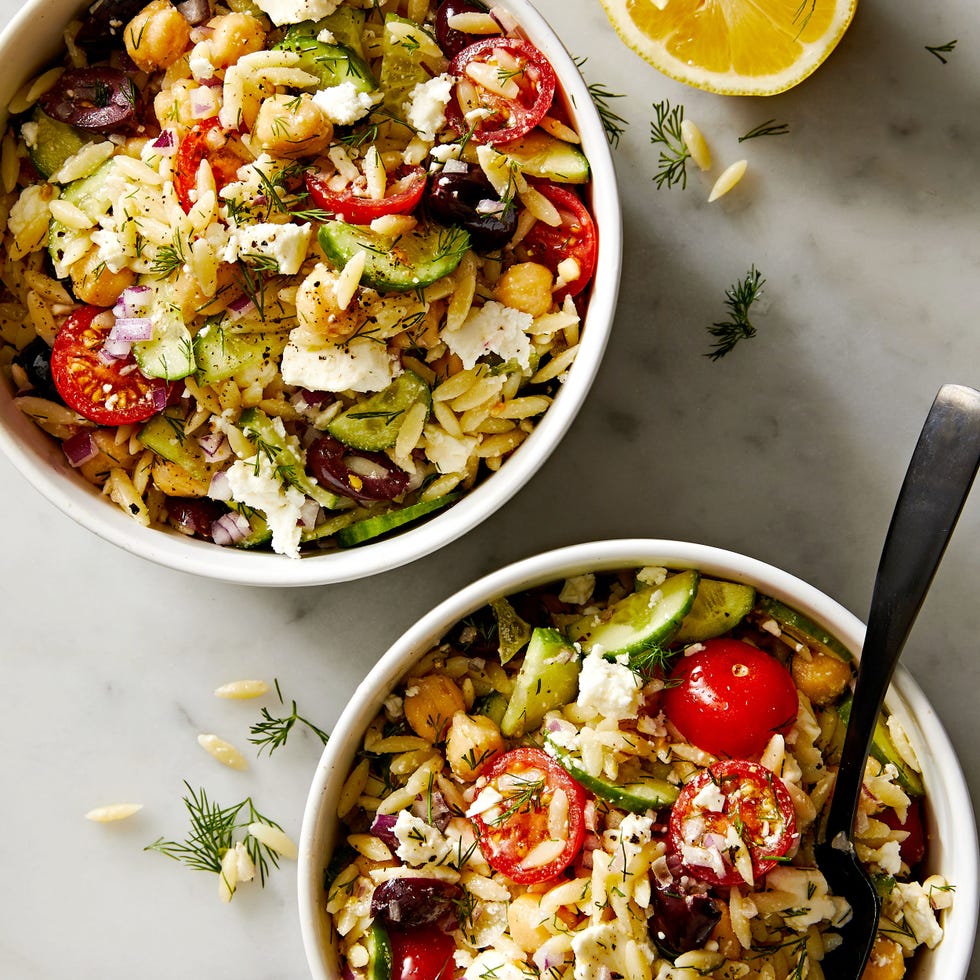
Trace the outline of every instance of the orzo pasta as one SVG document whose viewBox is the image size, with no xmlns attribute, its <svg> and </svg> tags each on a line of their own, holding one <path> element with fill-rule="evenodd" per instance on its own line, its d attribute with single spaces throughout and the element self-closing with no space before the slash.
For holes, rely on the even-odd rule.
<svg viewBox="0 0 980 980">
<path fill-rule="evenodd" d="M 705 578 L 695 571 L 650 567 L 574 578 L 495 601 L 451 628 L 396 686 L 368 730 L 337 804 L 342 829 L 327 870 L 324 900 L 346 976 L 505 980 L 539 976 L 548 980 L 693 980 L 698 977 L 780 980 L 824 977 L 821 964 L 851 912 L 845 900 L 830 893 L 813 851 L 833 787 L 851 691 L 852 659 L 840 644 L 794 610 L 744 585 Z M 891 715 L 868 760 L 855 845 L 883 895 L 883 913 L 868 978 L 901 977 L 912 955 L 942 939 L 942 910 L 951 906 L 953 886 L 939 875 L 925 876 L 922 779 L 912 744 Z"/>
<path fill-rule="evenodd" d="M 598 241 L 585 198 L 591 173 L 552 67 L 505 10 L 460 0 L 245 0 L 136 3 L 112 0 L 96 5 L 67 27 L 63 61 L 24 85 L 12 102 L 0 160 L 4 246 L 0 308 L 1 362 L 23 411 L 63 445 L 70 464 L 137 521 L 240 547 L 269 547 L 285 555 L 359 544 L 451 504 L 518 450 L 554 398 L 575 357 Z"/>
</svg>

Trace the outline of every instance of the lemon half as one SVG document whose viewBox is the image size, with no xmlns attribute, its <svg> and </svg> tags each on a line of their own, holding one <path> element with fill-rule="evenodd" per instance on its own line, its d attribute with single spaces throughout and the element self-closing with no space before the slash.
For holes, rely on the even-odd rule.
<svg viewBox="0 0 980 980">
<path fill-rule="evenodd" d="M 852 21 L 857 0 L 665 0 L 601 0 L 609 19 L 625 43 L 661 72 L 686 84 L 720 94 L 735 95 L 769 95 L 784 91 L 804 80 L 828 57 Z"/>
</svg>

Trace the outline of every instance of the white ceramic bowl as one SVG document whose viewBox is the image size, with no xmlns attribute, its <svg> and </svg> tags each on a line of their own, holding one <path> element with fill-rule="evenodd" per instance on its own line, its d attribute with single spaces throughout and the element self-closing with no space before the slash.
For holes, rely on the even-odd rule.
<svg viewBox="0 0 980 980">
<path fill-rule="evenodd" d="M 437 643 L 449 627 L 495 598 L 584 572 L 650 565 L 698 569 L 710 576 L 751 584 L 763 593 L 783 601 L 831 632 L 853 651 L 861 650 L 864 625 L 835 601 L 794 576 L 752 558 L 702 545 L 671 541 L 633 539 L 591 542 L 551 551 L 505 567 L 454 594 L 415 624 L 385 653 L 358 688 L 335 726 L 314 776 L 304 817 L 299 848 L 298 897 L 301 926 L 308 961 L 315 980 L 336 980 L 340 976 L 323 905 L 322 884 L 324 867 L 337 838 L 336 802 L 366 728 L 382 706 L 383 701 L 409 667 Z M 978 905 L 978 861 L 976 828 L 968 789 L 952 747 L 939 719 L 909 673 L 900 666 L 886 700 L 886 707 L 900 718 L 922 763 L 929 807 L 929 842 L 928 873 L 943 872 L 956 887 L 954 908 L 946 914 L 944 939 L 934 951 L 922 951 L 908 980 L 965 980 L 975 939 Z"/>
<path fill-rule="evenodd" d="M 622 259 L 621 211 L 614 167 L 603 127 L 586 87 L 572 59 L 541 15 L 525 0 L 500 0 L 500 6 L 510 11 L 555 68 L 592 169 L 591 210 L 598 226 L 599 256 L 579 353 L 552 405 L 537 424 L 533 432 L 505 464 L 458 503 L 402 533 L 351 549 L 293 560 L 278 555 L 225 548 L 169 531 L 141 528 L 69 467 L 60 448 L 14 406 L 8 386 L 0 382 L 0 447 L 25 478 L 61 511 L 99 536 L 132 553 L 165 566 L 222 581 L 264 586 L 307 586 L 352 580 L 401 566 L 445 546 L 477 526 L 515 495 L 553 452 L 583 404 L 601 362 L 614 318 Z M 77 0 L 28 0 L 0 36 L 0 107 L 5 107 L 17 89 L 59 54 L 63 27 L 91 3 Z"/>
</svg>

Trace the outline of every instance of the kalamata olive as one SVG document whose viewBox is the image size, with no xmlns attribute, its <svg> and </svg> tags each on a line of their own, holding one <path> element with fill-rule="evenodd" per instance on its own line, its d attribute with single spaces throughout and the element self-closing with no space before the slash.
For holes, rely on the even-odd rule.
<svg viewBox="0 0 980 980">
<path fill-rule="evenodd" d="M 221 502 L 207 498 L 169 498 L 167 502 L 168 520 L 169 524 L 183 533 L 193 536 L 210 538 L 212 524 L 226 513 L 228 508 Z"/>
<path fill-rule="evenodd" d="M 501 248 L 512 238 L 517 226 L 517 208 L 502 202 L 481 168 L 458 162 L 452 162 L 452 169 L 444 170 L 430 179 L 426 189 L 424 202 L 428 213 L 440 223 L 460 225 L 469 233 L 471 246 L 478 253 L 492 252 Z"/>
<path fill-rule="evenodd" d="M 422 928 L 433 925 L 442 924 L 448 925 L 454 922 L 457 905 L 463 894 L 460 885 L 439 879 L 420 877 L 395 877 L 382 882 L 374 889 L 371 905 L 371 915 L 377 919 L 386 927 Z"/>
<path fill-rule="evenodd" d="M 122 132 L 135 128 L 139 103 L 139 93 L 132 79 L 123 71 L 109 67 L 68 69 L 41 98 L 40 105 L 44 112 L 57 120 L 87 131 L 103 134 Z"/>
<path fill-rule="evenodd" d="M 476 41 L 481 40 L 483 36 L 470 34 L 450 27 L 448 23 L 449 19 L 458 14 L 465 13 L 487 13 L 486 7 L 469 0 L 444 0 L 437 10 L 435 27 L 436 31 L 436 37 L 440 47 L 447 58 L 452 58 L 465 48 Z"/>
<path fill-rule="evenodd" d="M 121 47 L 122 32 L 125 26 L 146 4 L 146 0 L 97 0 L 92 5 L 83 19 L 82 24 L 74 39 L 74 43 L 89 54 L 91 61 L 109 53 L 110 49 Z"/>
<path fill-rule="evenodd" d="M 329 435 L 323 435 L 313 442 L 307 450 L 307 463 L 312 474 L 324 488 L 359 501 L 390 500 L 404 492 L 409 482 L 409 474 L 398 467 L 384 454 L 351 449 Z"/>
<path fill-rule="evenodd" d="M 21 350 L 14 358 L 14 362 L 22 368 L 36 396 L 60 402 L 61 398 L 54 385 L 51 374 L 51 349 L 43 339 L 36 337 Z"/>
<path fill-rule="evenodd" d="M 721 907 L 717 901 L 696 887 L 692 888 L 682 887 L 677 879 L 665 886 L 652 878 L 651 905 L 653 912 L 648 921 L 648 930 L 652 941 L 667 955 L 674 956 L 703 946 L 721 918 Z"/>
</svg>

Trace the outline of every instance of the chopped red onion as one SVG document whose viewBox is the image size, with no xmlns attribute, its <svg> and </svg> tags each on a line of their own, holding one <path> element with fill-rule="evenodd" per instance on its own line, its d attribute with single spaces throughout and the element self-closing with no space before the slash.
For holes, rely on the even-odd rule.
<svg viewBox="0 0 980 980">
<path fill-rule="evenodd" d="M 212 14 L 211 5 L 210 0 L 184 0 L 176 5 L 178 10 L 191 25 L 196 26 L 201 24 L 209 20 Z"/>
<path fill-rule="evenodd" d="M 156 413 L 162 411 L 167 407 L 168 401 L 168 389 L 166 385 L 158 385 L 153 387 L 151 394 L 153 408 Z"/>
<path fill-rule="evenodd" d="M 97 456 L 99 451 L 94 439 L 92 431 L 88 429 L 84 429 L 63 441 L 62 448 L 69 463 L 72 467 L 76 468 L 88 462 Z"/>
<path fill-rule="evenodd" d="M 477 203 L 475 210 L 477 214 L 486 215 L 502 214 L 507 206 L 503 200 L 485 199 Z"/>
<path fill-rule="evenodd" d="M 235 321 L 240 319 L 252 311 L 256 308 L 254 302 L 246 296 L 243 295 L 230 303 L 227 309 L 230 321 Z"/>
<path fill-rule="evenodd" d="M 211 480 L 208 491 L 208 496 L 212 499 L 216 500 L 229 501 L 232 499 L 232 492 L 228 475 L 227 470 L 222 470 L 214 473 Z"/>
<path fill-rule="evenodd" d="M 177 141 L 174 133 L 168 129 L 164 129 L 157 138 L 150 144 L 152 149 L 161 157 L 167 157 L 172 156 L 176 153 L 177 145 Z"/>
<path fill-rule="evenodd" d="M 112 311 L 116 318 L 139 317 L 150 309 L 153 299 L 153 290 L 147 285 L 136 285 L 124 289 L 120 295 Z"/>
<path fill-rule="evenodd" d="M 212 540 L 218 545 L 234 545 L 241 541 L 252 531 L 247 519 L 241 514 L 235 511 L 231 511 L 220 518 L 212 524 L 211 529 Z"/>
<path fill-rule="evenodd" d="M 191 92 L 191 115 L 197 119 L 209 118 L 215 115 L 218 109 L 216 90 L 208 87 L 198 87 Z"/>
<path fill-rule="evenodd" d="M 131 351 L 131 342 L 129 341 L 107 337 L 99 351 L 97 356 L 102 363 L 108 365 L 113 364 L 119 360 L 124 359 L 130 355 Z"/>
<path fill-rule="evenodd" d="M 199 438 L 198 442 L 206 458 L 212 462 L 216 461 L 221 454 L 221 450 L 226 447 L 226 442 L 224 434 L 221 431 L 217 430 Z"/>
<path fill-rule="evenodd" d="M 115 341 L 134 342 L 152 340 L 154 331 L 152 320 L 148 317 L 117 317 L 107 339 Z"/>
<path fill-rule="evenodd" d="M 305 528 L 314 528 L 320 515 L 320 504 L 312 498 L 307 498 L 300 509 L 299 520 L 299 524 Z"/>
</svg>

